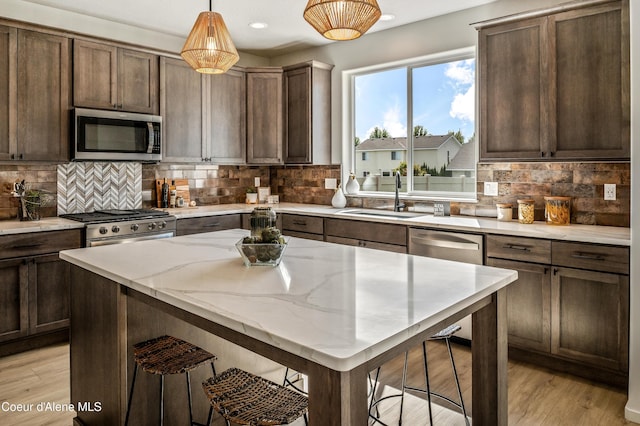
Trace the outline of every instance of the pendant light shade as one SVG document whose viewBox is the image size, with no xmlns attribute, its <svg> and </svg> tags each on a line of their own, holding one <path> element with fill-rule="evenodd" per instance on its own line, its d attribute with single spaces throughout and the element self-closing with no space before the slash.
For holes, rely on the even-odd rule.
<svg viewBox="0 0 640 426">
<path fill-rule="evenodd" d="M 350 40 L 358 38 L 366 32 L 381 16 L 381 11 L 376 0 L 309 0 L 304 12 L 304 19 L 310 24 L 322 35 L 326 38 L 333 40 Z"/>
<path fill-rule="evenodd" d="M 198 72 L 208 74 L 220 74 L 225 72 L 230 68 L 239 60 L 239 56 L 222 17 L 219 13 L 209 11 L 200 13 L 188 37 L 182 50 L 181 55 L 186 62 Z"/>
</svg>

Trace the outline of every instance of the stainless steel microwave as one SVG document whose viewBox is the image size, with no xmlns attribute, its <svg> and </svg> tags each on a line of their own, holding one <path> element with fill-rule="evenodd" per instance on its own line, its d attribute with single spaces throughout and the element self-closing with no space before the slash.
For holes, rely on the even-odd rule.
<svg viewBox="0 0 640 426">
<path fill-rule="evenodd" d="M 153 162 L 162 160 L 161 143 L 161 134 L 162 116 L 112 111 L 75 108 L 73 116 L 72 158 L 76 160 L 111 161 L 128 161 Z"/>
</svg>

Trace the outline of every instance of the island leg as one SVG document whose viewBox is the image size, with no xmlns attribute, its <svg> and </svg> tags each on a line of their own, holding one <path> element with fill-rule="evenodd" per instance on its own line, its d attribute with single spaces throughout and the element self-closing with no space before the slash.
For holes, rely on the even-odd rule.
<svg viewBox="0 0 640 426">
<path fill-rule="evenodd" d="M 472 317 L 472 384 L 473 422 L 474 426 L 507 426 L 508 420 L 507 374 L 508 368 L 506 288 L 504 288 L 493 294 L 491 303 L 474 313 Z"/>
</svg>

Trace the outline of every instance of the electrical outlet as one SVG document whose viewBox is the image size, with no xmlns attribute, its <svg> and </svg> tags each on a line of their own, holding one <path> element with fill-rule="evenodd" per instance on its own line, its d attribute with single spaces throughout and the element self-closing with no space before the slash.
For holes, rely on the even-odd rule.
<svg viewBox="0 0 640 426">
<path fill-rule="evenodd" d="M 616 185 L 614 184 L 604 184 L 604 200 L 616 200 Z"/>
<path fill-rule="evenodd" d="M 260 187 L 260 177 L 255 177 L 254 180 L 254 186 L 256 187 Z"/>
<path fill-rule="evenodd" d="M 487 196 L 498 196 L 498 183 L 496 182 L 484 182 L 484 195 Z"/>
<path fill-rule="evenodd" d="M 336 189 L 337 187 L 337 179 L 335 178 L 325 178 L 325 189 Z"/>
</svg>

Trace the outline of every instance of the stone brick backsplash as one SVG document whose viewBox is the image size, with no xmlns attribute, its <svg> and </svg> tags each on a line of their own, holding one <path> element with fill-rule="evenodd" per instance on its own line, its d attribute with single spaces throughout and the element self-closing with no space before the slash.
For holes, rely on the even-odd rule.
<svg viewBox="0 0 640 426">
<path fill-rule="evenodd" d="M 571 223 L 630 227 L 631 172 L 630 163 L 495 163 L 478 165 L 477 193 L 478 203 L 451 203 L 451 213 L 472 216 L 496 217 L 495 203 L 512 203 L 514 207 L 514 217 L 517 217 L 517 199 L 530 198 L 535 200 L 536 220 L 544 220 L 544 196 L 571 196 Z M 340 178 L 340 166 L 229 166 L 174 164 L 143 164 L 142 169 L 142 190 L 150 200 L 143 200 L 143 207 L 156 206 L 155 179 L 189 179 L 190 197 L 200 205 L 208 205 L 244 202 L 247 187 L 254 186 L 254 177 L 260 177 L 262 186 L 271 187 L 271 193 L 279 195 L 281 202 L 286 202 L 330 205 L 334 190 L 324 189 L 324 178 Z M 57 195 L 57 176 L 55 164 L 27 165 L 0 165 L 0 219 L 11 219 L 17 217 L 17 201 L 10 194 L 13 183 L 22 179 L 33 188 L 41 189 Z M 392 204 L 390 198 L 348 197 L 348 206 L 359 207 L 381 207 Z M 603 183 L 616 183 L 617 201 L 603 201 Z M 499 195 L 495 198 L 483 195 L 484 183 L 488 181 L 498 182 Z M 55 216 L 57 212 L 56 205 L 42 209 L 42 217 Z M 412 206 L 413 201 L 405 200 L 405 204 Z"/>
</svg>

